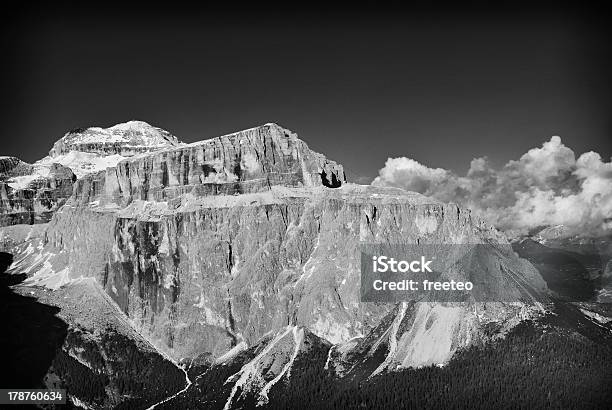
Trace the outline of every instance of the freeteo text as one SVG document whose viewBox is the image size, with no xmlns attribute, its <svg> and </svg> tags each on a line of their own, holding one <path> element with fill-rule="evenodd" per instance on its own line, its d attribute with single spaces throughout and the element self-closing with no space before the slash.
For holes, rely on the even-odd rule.
<svg viewBox="0 0 612 410">
<path fill-rule="evenodd" d="M 469 291 L 473 289 L 473 282 L 464 282 L 452 280 L 448 281 L 436 281 L 424 280 L 420 281 L 409 279 L 397 281 L 385 281 L 381 279 L 375 279 L 372 284 L 374 290 L 379 291 L 433 291 Z M 423 256 L 418 260 L 409 261 L 399 260 L 385 256 L 372 256 L 373 263 L 372 267 L 374 273 L 405 273 L 409 272 L 416 273 L 433 273 L 431 266 L 433 260 L 428 260 Z"/>
</svg>

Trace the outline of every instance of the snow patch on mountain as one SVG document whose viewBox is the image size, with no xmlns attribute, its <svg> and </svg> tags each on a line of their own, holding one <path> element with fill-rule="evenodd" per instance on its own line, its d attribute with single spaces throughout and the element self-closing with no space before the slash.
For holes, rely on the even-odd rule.
<svg viewBox="0 0 612 410">
<path fill-rule="evenodd" d="M 34 164 L 44 165 L 52 163 L 58 163 L 71 169 L 76 176 L 80 178 L 87 174 L 101 171 L 110 167 L 114 167 L 122 160 L 127 157 L 117 154 L 102 156 L 98 154 L 85 152 L 73 151 L 66 152 L 67 153 L 53 157 L 49 156 L 45 157 Z"/>
<path fill-rule="evenodd" d="M 12 188 L 16 190 L 23 189 L 28 189 L 34 181 L 45 178 L 50 176 L 52 163 L 40 163 L 42 164 L 34 163 L 31 168 L 31 173 L 23 175 L 18 175 L 11 177 L 6 181 L 8 185 Z"/>
<path fill-rule="evenodd" d="M 176 137 L 164 130 L 142 121 L 129 121 L 125 123 L 117 124 L 108 128 L 94 127 L 73 130 L 67 133 L 55 143 L 48 156 L 36 163 L 42 164 L 59 163 L 72 169 L 79 179 L 88 174 L 97 172 L 117 165 L 121 160 L 141 154 L 166 148 L 186 145 L 178 141 Z"/>
<path fill-rule="evenodd" d="M 27 189 L 30 184 L 37 179 L 41 177 L 41 175 L 31 174 L 32 175 L 27 175 L 14 177 L 8 180 L 8 185 L 12 188 L 16 190 L 23 189 Z"/>
<path fill-rule="evenodd" d="M 125 151 L 122 155 L 129 156 L 139 152 L 144 152 L 159 148 L 181 145 L 173 135 L 163 129 L 155 127 L 143 121 L 129 121 L 125 123 L 117 124 L 108 128 L 92 127 L 70 131 L 55 143 L 49 154 L 50 157 L 56 157 L 71 151 L 78 151 L 94 153 L 110 153 L 111 149 Z"/>
</svg>

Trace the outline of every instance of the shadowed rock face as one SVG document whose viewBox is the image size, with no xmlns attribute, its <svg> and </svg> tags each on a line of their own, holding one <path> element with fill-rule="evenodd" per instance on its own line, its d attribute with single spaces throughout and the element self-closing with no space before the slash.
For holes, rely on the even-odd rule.
<svg viewBox="0 0 612 410">
<path fill-rule="evenodd" d="M 56 210 L 64 204 L 67 198 L 71 195 L 75 176 L 69 168 L 53 163 L 42 166 L 28 164 L 14 157 L 0 157 L 0 226 L 5 226 L 17 224 L 31 224 L 48 222 Z"/>
<path fill-rule="evenodd" d="M 94 277 L 148 339 L 175 358 L 193 358 L 209 352 L 211 358 L 220 358 L 232 349 L 256 345 L 262 338 L 292 329 L 295 345 L 301 328 L 336 345 L 330 366 L 341 375 L 359 364 L 352 351 L 372 352 L 384 345 L 381 361 L 364 365 L 370 373 L 396 368 L 445 362 L 458 349 L 487 338 L 484 329 L 493 324 L 499 329 L 507 329 L 534 312 L 527 304 L 477 303 L 398 305 L 360 302 L 360 243 L 491 244 L 491 252 L 474 255 L 476 266 L 487 266 L 493 277 L 505 279 L 495 289 L 512 294 L 524 285 L 538 293 L 546 287 L 535 268 L 509 251 L 505 237 L 467 210 L 395 188 L 380 188 L 346 183 L 342 166 L 311 150 L 293 133 L 273 123 L 196 143 L 133 156 L 103 171 L 78 179 L 72 197 L 54 216 L 42 237 L 28 239 L 13 253 L 22 255 L 13 266 L 30 274 L 29 282 L 55 288 L 81 277 Z M 377 337 L 366 338 L 378 328 Z"/>
<path fill-rule="evenodd" d="M 15 157 L 10 157 L 4 156 L 0 158 L 0 180 L 4 181 L 12 177 L 27 175 L 32 174 L 32 165 L 26 163 Z"/>
<path fill-rule="evenodd" d="M 11 287 L 20 283 L 27 278 L 27 274 L 5 274 L 6 268 L 12 263 L 14 258 L 12 254 L 0 251 L 0 314 L 2 314 L 5 330 L 0 336 L 0 348 L 3 353 L 2 362 L 2 369 L 11 369 L 10 382 L 15 385 L 30 386 L 29 388 L 44 388 L 43 379 L 52 363 L 58 349 L 63 345 L 67 332 L 68 325 L 56 315 L 60 309 L 40 303 L 35 298 L 22 295 L 14 291 Z"/>
</svg>

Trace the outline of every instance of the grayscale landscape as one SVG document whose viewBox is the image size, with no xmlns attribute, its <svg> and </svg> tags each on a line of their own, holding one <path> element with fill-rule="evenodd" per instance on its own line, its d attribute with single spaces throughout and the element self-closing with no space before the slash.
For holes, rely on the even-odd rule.
<svg viewBox="0 0 612 410">
<path fill-rule="evenodd" d="M 236 409 L 609 409 L 612 405 L 612 49 L 608 10 L 595 4 L 547 2 L 427 2 L 386 8 L 305 4 L 202 4 L 107 2 L 15 3 L 5 10 L 0 31 L 2 107 L 0 125 L 0 335 L 0 408 L 157 410 Z"/>
</svg>

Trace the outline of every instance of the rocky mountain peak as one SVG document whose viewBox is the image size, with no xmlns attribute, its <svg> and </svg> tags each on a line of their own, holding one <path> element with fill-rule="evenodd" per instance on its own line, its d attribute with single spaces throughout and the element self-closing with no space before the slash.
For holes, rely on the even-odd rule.
<svg viewBox="0 0 612 410">
<path fill-rule="evenodd" d="M 49 156 L 53 158 L 75 151 L 105 155 L 111 155 L 116 154 L 124 156 L 130 156 L 163 148 L 182 145 L 177 138 L 167 131 L 142 121 L 133 120 L 106 128 L 97 127 L 79 128 L 70 131 L 57 141 L 49 152 Z"/>
<path fill-rule="evenodd" d="M 276 124 L 269 123 L 263 125 L 197 142 L 162 149 L 123 159 L 113 167 L 108 167 L 104 173 L 91 174 L 77 183 L 75 194 L 77 200 L 88 202 L 100 200 L 104 203 L 126 204 L 136 199 L 158 202 L 170 200 L 180 200 L 187 192 L 196 197 L 216 196 L 222 194 L 239 194 L 268 191 L 274 186 L 300 187 L 326 186 L 332 188 L 339 188 L 346 180 L 342 166 L 311 150 L 295 133 Z"/>
<path fill-rule="evenodd" d="M 256 392 L 255 403 L 265 404 L 278 381 L 300 368 L 304 350 L 328 359 L 325 367 L 345 376 L 355 369 L 367 375 L 414 366 L 446 363 L 456 351 L 488 338 L 492 325 L 502 333 L 523 319 L 541 314 L 540 299 L 547 287 L 535 268 L 512 252 L 504 236 L 468 210 L 399 189 L 347 184 L 343 166 L 314 151 L 293 132 L 272 122 L 252 128 L 188 144 L 164 143 L 157 149 L 121 156 L 116 163 L 75 178 L 68 200 L 53 215 L 41 237 L 31 237 L 20 252 L 30 252 L 11 268 L 29 273 L 28 283 L 55 289 L 75 283 L 80 277 L 93 278 L 147 340 L 175 359 L 206 357 L 238 367 L 228 380 L 228 405 L 241 404 L 243 388 Z M 451 279 L 466 278 L 481 283 L 485 271 L 497 296 L 516 295 L 511 303 L 467 301 L 461 304 L 412 303 L 362 304 L 360 291 L 361 245 L 366 244 L 463 244 L 466 250 L 447 256 L 449 266 L 462 266 L 444 273 Z M 75 149 L 92 150 L 133 149 L 154 126 L 132 122 L 105 129 L 95 128 L 69 133 L 53 148 L 58 152 Z M 485 250 L 475 249 L 476 244 L 487 245 Z"/>
</svg>

